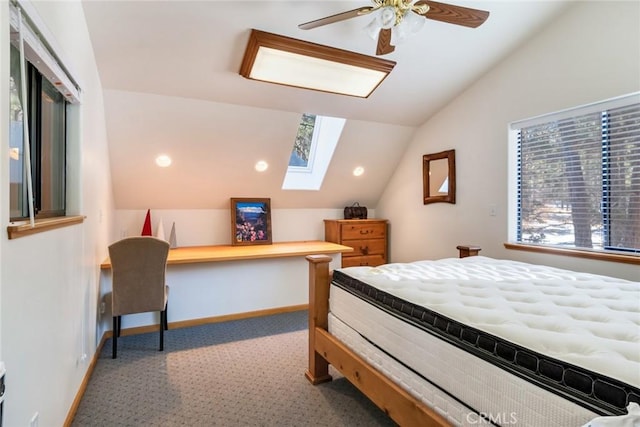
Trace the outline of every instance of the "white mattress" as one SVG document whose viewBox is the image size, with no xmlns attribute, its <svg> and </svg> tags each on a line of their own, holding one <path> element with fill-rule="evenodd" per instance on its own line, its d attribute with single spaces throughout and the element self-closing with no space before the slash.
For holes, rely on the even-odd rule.
<svg viewBox="0 0 640 427">
<path fill-rule="evenodd" d="M 638 387 L 640 372 L 640 313 L 640 283 L 484 257 L 465 258 L 370 267 L 353 267 L 341 270 L 364 282 L 416 304 L 431 308 L 446 316 L 554 358 L 572 363 Z M 361 335 L 410 367 L 415 373 L 400 367 L 409 377 L 394 373 L 390 376 L 416 396 L 445 414 L 454 425 L 478 424 L 465 406 L 418 378 L 423 376 L 479 412 L 503 419 L 496 424 L 509 424 L 506 417 L 516 417 L 519 425 L 581 425 L 595 417 L 594 413 L 528 382 L 435 337 L 425 333 L 332 285 L 330 303 L 330 330 L 354 349 L 369 346 L 365 353 L 374 366 L 382 366 L 381 360 L 388 356 L 372 347 Z M 434 399 L 443 403 L 434 405 Z"/>
<path fill-rule="evenodd" d="M 455 426 L 468 426 L 477 424 L 478 418 L 474 411 L 424 379 L 372 345 L 354 330 L 333 315 L 329 313 L 329 329 L 331 333 L 387 377 L 392 379 L 415 397 L 436 411 Z"/>
<path fill-rule="evenodd" d="M 338 288 L 332 287 L 332 304 L 338 313 L 348 312 L 347 321 L 354 322 L 368 334 L 375 335 L 378 345 L 390 345 L 396 349 L 391 357 L 372 344 L 352 328 L 333 314 L 329 314 L 329 331 L 378 370 L 422 402 L 438 412 L 454 426 L 466 426 L 489 425 L 488 418 L 498 425 L 515 425 L 523 427 L 581 426 L 598 415 L 508 373 L 481 359 L 431 336 L 423 334 L 413 335 L 405 323 L 393 324 L 397 319 L 363 302 L 352 295 Z M 394 358 L 411 361 L 414 365 L 413 369 L 409 369 Z M 479 413 L 485 414 L 486 419 L 480 419 Z"/>
<path fill-rule="evenodd" d="M 619 380 L 635 387 L 640 387 L 640 283 L 585 273 L 567 271 L 550 267 L 477 256 L 460 259 L 448 259 L 400 264 L 389 264 L 377 267 L 353 267 L 342 270 L 351 276 L 405 300 L 431 309 L 447 317 L 540 353 Z"/>
</svg>

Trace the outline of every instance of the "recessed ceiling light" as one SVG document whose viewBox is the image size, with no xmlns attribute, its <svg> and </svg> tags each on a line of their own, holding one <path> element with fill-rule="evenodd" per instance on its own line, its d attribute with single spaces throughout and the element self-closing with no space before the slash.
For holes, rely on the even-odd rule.
<svg viewBox="0 0 640 427">
<path fill-rule="evenodd" d="M 364 168 L 360 166 L 359 166 L 354 169 L 353 174 L 355 176 L 361 176 L 364 172 Z"/>
<path fill-rule="evenodd" d="M 268 163 L 265 161 L 261 161 L 263 160 L 259 161 L 255 164 L 255 170 L 259 172 L 263 172 L 267 170 L 268 166 Z"/>
<path fill-rule="evenodd" d="M 162 154 L 158 156 L 157 156 L 155 160 L 156 164 L 160 167 L 167 167 L 171 165 L 172 161 L 172 160 L 168 155 Z"/>
</svg>

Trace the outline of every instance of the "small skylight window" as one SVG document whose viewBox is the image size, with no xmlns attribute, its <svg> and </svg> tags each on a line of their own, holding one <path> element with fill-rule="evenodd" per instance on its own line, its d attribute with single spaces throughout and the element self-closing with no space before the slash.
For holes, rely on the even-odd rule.
<svg viewBox="0 0 640 427">
<path fill-rule="evenodd" d="M 297 134 L 295 138 L 293 149 L 289 161 L 289 166 L 307 168 L 309 165 L 309 160 L 311 153 L 312 143 L 314 130 L 316 119 L 316 115 L 306 114 L 306 113 L 302 115 L 301 121 L 299 124 Z"/>
<path fill-rule="evenodd" d="M 299 124 L 282 189 L 287 190 L 319 190 L 336 147 L 346 120 L 342 118 L 329 117 L 310 114 L 303 114 Z"/>
</svg>

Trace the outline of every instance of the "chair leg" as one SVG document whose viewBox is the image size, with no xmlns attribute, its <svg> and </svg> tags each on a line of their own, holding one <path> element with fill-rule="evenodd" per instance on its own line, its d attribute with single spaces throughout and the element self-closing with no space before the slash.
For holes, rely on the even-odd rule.
<svg viewBox="0 0 640 427">
<path fill-rule="evenodd" d="M 164 315 L 164 329 L 167 330 L 168 330 L 168 301 L 165 306 Z"/>
<path fill-rule="evenodd" d="M 118 327 L 118 320 L 119 316 L 114 316 L 113 319 L 113 328 L 112 349 L 112 359 L 116 359 L 117 355 L 117 335 L 118 335 L 117 331 Z"/>
<path fill-rule="evenodd" d="M 167 311 L 163 310 L 160 313 L 160 320 L 159 324 L 160 340 L 159 351 L 163 351 L 164 347 L 164 334 L 166 319 L 166 312 Z"/>
<path fill-rule="evenodd" d="M 120 337 L 121 335 L 121 316 L 117 316 L 117 336 Z"/>
</svg>

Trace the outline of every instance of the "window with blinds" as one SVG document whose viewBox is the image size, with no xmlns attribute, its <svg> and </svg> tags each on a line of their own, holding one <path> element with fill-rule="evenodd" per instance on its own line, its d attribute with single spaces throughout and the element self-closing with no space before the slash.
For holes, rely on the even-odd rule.
<svg viewBox="0 0 640 427">
<path fill-rule="evenodd" d="M 640 253 L 640 95 L 635 94 L 612 102 L 578 108 L 544 116 L 512 125 L 517 141 L 517 242 L 581 249 L 608 250 Z"/>
</svg>

